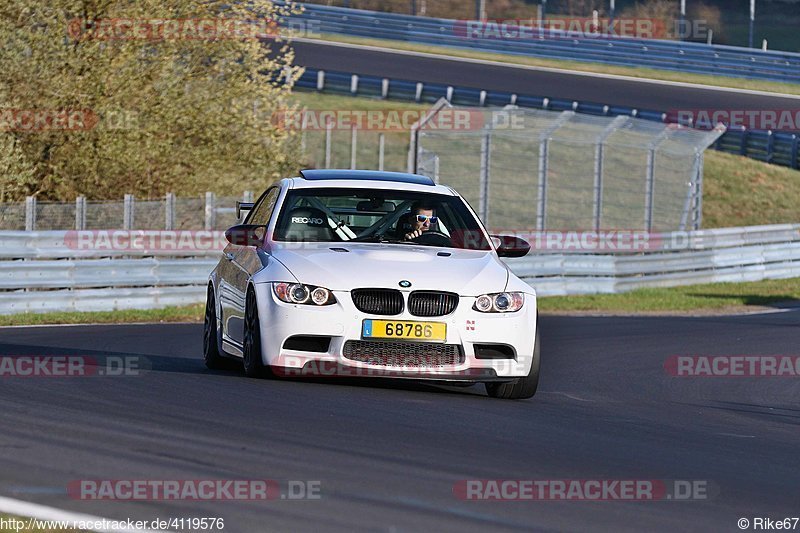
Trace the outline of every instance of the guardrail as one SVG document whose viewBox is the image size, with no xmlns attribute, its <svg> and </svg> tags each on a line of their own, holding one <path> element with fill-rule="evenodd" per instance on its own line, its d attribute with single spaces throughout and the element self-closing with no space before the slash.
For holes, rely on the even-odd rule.
<svg viewBox="0 0 800 533">
<path fill-rule="evenodd" d="M 109 240 L 95 239 L 102 232 L 50 231 L 33 232 L 15 231 L 1 231 L 0 239 L 0 314 L 63 311 L 99 311 L 154 308 L 187 305 L 204 301 L 208 274 L 216 264 L 225 239 L 221 231 L 182 232 L 150 231 L 108 232 Z M 82 245 L 81 234 L 96 240 L 90 245 Z M 181 235 L 190 246 L 181 249 Z M 178 238 L 158 240 L 166 234 L 171 234 Z M 147 243 L 157 242 L 154 248 Z"/>
<path fill-rule="evenodd" d="M 0 232 L 0 272 L 0 314 L 57 311 L 90 311 L 155 308 L 203 302 L 205 295 L 207 276 L 217 262 L 221 245 L 207 249 L 183 251 L 180 259 L 175 251 L 144 248 L 111 250 L 90 249 L 77 251 L 69 243 L 74 232 L 48 231 L 44 232 Z M 661 252 L 603 254 L 535 252 L 525 257 L 506 261 L 512 270 L 535 288 L 541 296 L 573 294 L 614 293 L 649 287 L 661 287 L 715 282 L 752 281 L 800 276 L 800 224 L 779 225 L 656 234 L 653 238 L 668 245 Z"/>
<path fill-rule="evenodd" d="M 579 113 L 603 116 L 627 115 L 659 122 L 667 121 L 668 115 L 661 111 L 552 98 L 499 91 L 487 91 L 478 89 L 360 75 L 358 74 L 307 68 L 303 74 L 296 82 L 297 88 L 331 93 L 429 103 L 434 103 L 443 97 L 455 105 L 472 106 L 503 106 L 511 104 L 531 108 L 560 111 L 571 110 Z M 729 130 L 712 146 L 717 150 L 741 155 L 773 164 L 800 169 L 800 138 L 797 134 L 755 130 Z"/>
<path fill-rule="evenodd" d="M 515 39 L 502 39 L 471 36 L 467 38 L 465 21 L 360 10 L 313 4 L 302 4 L 304 11 L 293 18 L 312 25 L 316 32 L 393 40 L 477 50 L 495 53 L 525 55 L 554 59 L 662 69 L 676 71 L 783 82 L 800 83 L 800 54 L 756 49 L 675 41 L 579 34 L 554 30 L 535 31 L 535 38 Z"/>
<path fill-rule="evenodd" d="M 523 258 L 506 260 L 512 270 L 537 290 L 540 296 L 603 293 L 618 293 L 644 288 L 668 287 L 706 283 L 741 282 L 800 277 L 800 224 L 779 225 L 692 231 L 654 235 L 656 241 L 667 243 L 678 243 L 677 249 L 636 254 L 600 254 L 560 253 L 530 254 Z"/>
</svg>

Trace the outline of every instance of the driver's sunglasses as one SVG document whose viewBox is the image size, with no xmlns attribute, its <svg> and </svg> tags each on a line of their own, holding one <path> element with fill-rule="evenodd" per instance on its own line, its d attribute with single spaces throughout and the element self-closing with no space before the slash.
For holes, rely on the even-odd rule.
<svg viewBox="0 0 800 533">
<path fill-rule="evenodd" d="M 438 221 L 438 217 L 436 216 L 431 216 L 418 214 L 416 217 L 417 222 L 422 223 L 426 223 L 424 222 L 429 221 L 431 225 L 432 224 L 436 224 Z"/>
</svg>

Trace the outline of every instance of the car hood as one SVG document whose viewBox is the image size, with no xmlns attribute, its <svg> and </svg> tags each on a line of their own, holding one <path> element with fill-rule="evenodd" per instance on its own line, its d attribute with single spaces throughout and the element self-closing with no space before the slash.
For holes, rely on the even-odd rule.
<svg viewBox="0 0 800 533">
<path fill-rule="evenodd" d="M 286 244 L 280 243 L 272 246 L 272 255 L 285 266 L 301 283 L 325 287 L 332 290 L 347 291 L 356 288 L 398 288 L 401 280 L 411 281 L 411 290 L 436 290 L 453 292 L 463 296 L 475 296 L 488 292 L 504 291 L 508 280 L 509 270 L 492 251 L 466 250 L 399 244 L 348 243 L 304 244 Z"/>
</svg>

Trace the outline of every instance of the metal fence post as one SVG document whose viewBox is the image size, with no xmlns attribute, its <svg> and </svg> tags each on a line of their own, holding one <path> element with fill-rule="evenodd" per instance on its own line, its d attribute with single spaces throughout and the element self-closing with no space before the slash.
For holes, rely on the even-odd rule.
<svg viewBox="0 0 800 533">
<path fill-rule="evenodd" d="M 204 230 L 213 230 L 216 225 L 216 200 L 214 192 L 205 192 L 205 215 Z"/>
<path fill-rule="evenodd" d="M 667 126 L 649 143 L 648 148 L 646 173 L 645 182 L 645 226 L 647 231 L 651 233 L 653 226 L 653 219 L 655 195 L 655 182 L 656 154 L 658 149 L 663 142 L 667 140 L 672 133 L 680 130 L 680 128 L 671 128 Z"/>
<path fill-rule="evenodd" d="M 740 155 L 747 156 L 748 151 L 748 147 L 749 131 L 743 126 L 741 131 L 740 148 Z"/>
<path fill-rule="evenodd" d="M 253 191 L 248 190 L 243 192 L 243 202 L 247 202 L 252 203 L 254 200 L 254 195 Z"/>
<path fill-rule="evenodd" d="M 27 196 L 25 203 L 25 231 L 36 231 L 36 206 L 37 202 L 35 197 L 31 196 Z"/>
<path fill-rule="evenodd" d="M 332 130 L 333 126 L 331 122 L 326 123 L 325 136 L 325 151 L 324 168 L 328 169 L 331 165 L 331 146 Z"/>
<path fill-rule="evenodd" d="M 358 131 L 355 125 L 351 126 L 351 144 L 350 165 L 350 169 L 356 169 L 357 163 L 357 135 Z"/>
<path fill-rule="evenodd" d="M 549 138 L 545 138 L 540 142 L 538 164 L 538 187 L 537 210 L 537 220 L 536 227 L 537 231 L 543 231 L 545 227 L 547 201 L 546 203 L 547 185 L 547 177 L 548 171 L 547 166 L 548 158 Z"/>
<path fill-rule="evenodd" d="M 772 130 L 768 130 L 767 144 L 766 149 L 766 162 L 770 163 L 773 161 L 774 153 L 774 134 Z"/>
<path fill-rule="evenodd" d="M 165 230 L 171 231 L 175 229 L 175 197 L 174 193 L 168 192 L 165 198 Z"/>
<path fill-rule="evenodd" d="M 609 136 L 632 119 L 628 116 L 620 115 L 613 120 L 603 131 L 598 137 L 595 147 L 594 176 L 594 194 L 593 217 L 595 230 L 599 231 L 601 226 L 603 189 L 603 181 L 605 144 Z"/>
<path fill-rule="evenodd" d="M 692 170 L 692 174 L 687 185 L 687 191 L 680 223 L 679 230 L 684 232 L 687 228 L 687 224 L 691 223 L 693 229 L 698 229 L 694 227 L 696 218 L 697 194 L 697 189 L 698 173 L 700 169 L 702 154 L 696 150 Z"/>
<path fill-rule="evenodd" d="M 655 169 L 655 162 L 656 148 L 651 146 L 648 150 L 646 172 L 645 195 L 645 227 L 648 232 L 652 231 L 653 205 L 654 201 Z"/>
<path fill-rule="evenodd" d="M 800 160 L 798 157 L 800 154 L 800 138 L 796 134 L 792 135 L 791 160 L 790 166 L 794 169 L 800 169 Z"/>
<path fill-rule="evenodd" d="M 75 213 L 75 230 L 81 231 L 86 229 L 86 200 L 85 196 L 76 196 Z"/>
<path fill-rule="evenodd" d="M 378 165 L 378 170 L 383 172 L 385 161 L 385 134 L 380 132 L 379 137 L 379 142 Z"/>
<path fill-rule="evenodd" d="M 410 132 L 409 151 L 408 149 L 407 170 L 408 173 L 416 173 L 418 169 L 418 165 L 420 133 L 419 132 L 415 125 Z"/>
<path fill-rule="evenodd" d="M 704 153 L 700 151 L 695 190 L 695 197 L 696 199 L 694 213 L 693 230 L 699 230 L 702 226 L 702 215 L 703 207 L 702 203 L 703 199 L 703 186 L 704 164 Z"/>
<path fill-rule="evenodd" d="M 128 230 L 132 230 L 134 225 L 135 209 L 135 200 L 133 194 L 125 194 L 123 204 L 123 229 Z"/>
<path fill-rule="evenodd" d="M 433 161 L 434 169 L 434 175 L 433 177 L 435 184 L 439 184 L 440 178 L 440 159 L 438 155 L 434 155 L 434 163 Z"/>
<path fill-rule="evenodd" d="M 479 188 L 479 215 L 484 224 L 488 225 L 489 205 L 490 167 L 491 137 L 491 131 L 486 131 L 481 140 L 480 163 Z"/>
<path fill-rule="evenodd" d="M 549 148 L 550 138 L 554 132 L 558 130 L 564 123 L 568 121 L 575 115 L 575 111 L 563 111 L 557 120 L 543 132 L 540 137 L 538 167 L 538 187 L 537 210 L 537 231 L 544 231 L 546 222 L 547 196 L 547 179 L 549 159 Z"/>
<path fill-rule="evenodd" d="M 602 209 L 603 187 L 603 170 L 604 148 L 605 144 L 603 140 L 599 140 L 596 144 L 595 148 L 594 171 L 594 190 L 593 213 L 594 227 L 595 231 L 600 231 Z"/>
<path fill-rule="evenodd" d="M 307 128 L 308 114 L 305 107 L 303 108 L 301 118 L 301 151 L 304 156 L 307 151 Z"/>
</svg>

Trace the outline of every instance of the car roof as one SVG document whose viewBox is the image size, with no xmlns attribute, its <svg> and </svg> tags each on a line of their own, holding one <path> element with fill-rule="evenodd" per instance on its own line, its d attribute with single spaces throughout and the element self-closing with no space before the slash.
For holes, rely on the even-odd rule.
<svg viewBox="0 0 800 533">
<path fill-rule="evenodd" d="M 322 170 L 304 170 L 300 172 L 301 177 L 291 178 L 291 188 L 357 188 L 403 190 L 438 194 L 455 195 L 454 191 L 449 187 L 436 184 L 430 177 L 416 174 L 393 172 L 362 170 L 332 169 Z"/>
</svg>

